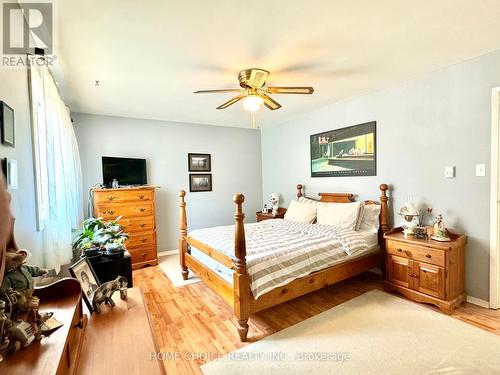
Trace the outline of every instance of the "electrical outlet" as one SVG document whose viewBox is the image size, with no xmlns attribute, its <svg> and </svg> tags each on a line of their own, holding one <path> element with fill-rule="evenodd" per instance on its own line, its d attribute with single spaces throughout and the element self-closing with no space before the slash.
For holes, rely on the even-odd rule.
<svg viewBox="0 0 500 375">
<path fill-rule="evenodd" d="M 453 166 L 446 166 L 445 169 L 445 178 L 454 178 L 455 176 L 455 167 Z"/>
<path fill-rule="evenodd" d="M 485 164 L 476 164 L 476 176 L 478 177 L 482 177 L 486 176 L 486 168 Z"/>
</svg>

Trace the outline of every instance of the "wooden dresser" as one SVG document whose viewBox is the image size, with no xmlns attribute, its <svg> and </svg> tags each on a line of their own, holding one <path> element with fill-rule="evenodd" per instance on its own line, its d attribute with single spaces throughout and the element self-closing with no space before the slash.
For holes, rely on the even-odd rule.
<svg viewBox="0 0 500 375">
<path fill-rule="evenodd" d="M 154 337 L 147 307 L 140 288 L 129 288 L 127 300 L 121 300 L 118 292 L 112 296 L 116 306 L 102 305 L 102 314 L 92 314 L 88 321 L 87 329 L 77 372 L 78 375 L 120 374 L 135 375 L 147 374 L 152 375 L 165 375 L 165 370 L 161 358 L 155 355 L 159 350 Z"/>
<path fill-rule="evenodd" d="M 405 238 L 400 227 L 385 234 L 386 248 L 386 278 L 384 285 L 384 291 L 395 291 L 413 300 L 436 305 L 443 312 L 451 314 L 455 308 L 464 302 L 466 298 L 465 289 L 465 254 L 466 236 L 451 233 L 451 242 L 441 242 L 430 239 L 423 240 L 415 239 L 411 236 Z"/>
<path fill-rule="evenodd" d="M 40 299 L 40 313 L 53 312 L 55 318 L 64 325 L 48 336 L 44 337 L 39 341 L 34 341 L 29 347 L 24 348 L 10 356 L 6 357 L 0 364 L 0 374 L 7 375 L 41 374 L 54 375 L 74 375 L 77 370 L 87 322 L 87 316 L 83 314 L 82 303 L 82 293 L 80 283 L 75 279 L 65 278 L 47 286 L 36 288 L 35 293 Z"/>
<path fill-rule="evenodd" d="M 122 216 L 120 223 L 131 238 L 126 242 L 126 247 L 130 253 L 132 258 L 132 268 L 135 269 L 148 265 L 158 265 L 157 252 L 156 223 L 155 204 L 155 186 L 141 186 L 143 187 L 108 189 L 92 189 L 93 195 L 94 215 L 109 220 Z"/>
</svg>

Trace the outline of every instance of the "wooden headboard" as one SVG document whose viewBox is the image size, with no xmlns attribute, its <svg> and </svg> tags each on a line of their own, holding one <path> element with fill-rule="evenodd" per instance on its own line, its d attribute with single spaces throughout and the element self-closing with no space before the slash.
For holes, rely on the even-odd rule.
<svg viewBox="0 0 500 375">
<path fill-rule="evenodd" d="M 390 187 L 386 184 L 382 184 L 379 186 L 380 194 L 380 203 L 372 200 L 365 200 L 363 204 L 368 205 L 376 204 L 381 205 L 381 210 L 379 218 L 379 244 L 382 246 L 384 242 L 383 239 L 383 235 L 387 232 L 391 230 L 388 217 L 388 208 L 387 204 L 388 200 L 387 193 Z M 320 199 L 311 198 L 303 195 L 303 185 L 299 184 L 297 186 L 297 198 L 303 197 L 322 202 L 333 203 L 347 203 L 354 202 L 354 195 L 350 193 L 318 193 Z"/>
</svg>

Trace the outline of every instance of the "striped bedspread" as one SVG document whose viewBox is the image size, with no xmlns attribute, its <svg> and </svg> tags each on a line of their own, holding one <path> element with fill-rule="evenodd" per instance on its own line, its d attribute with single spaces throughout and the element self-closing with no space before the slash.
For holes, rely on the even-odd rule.
<svg viewBox="0 0 500 375">
<path fill-rule="evenodd" d="M 272 219 L 257 223 L 245 224 L 247 269 L 250 277 L 252 292 L 255 298 L 273 289 L 287 284 L 293 280 L 307 275 L 312 272 L 326 268 L 340 258 L 353 255 L 357 252 L 367 249 L 367 242 L 353 230 L 338 226 L 299 223 L 278 219 Z M 195 230 L 190 232 L 189 236 L 208 245 L 222 253 L 234 259 L 234 225 Z"/>
</svg>

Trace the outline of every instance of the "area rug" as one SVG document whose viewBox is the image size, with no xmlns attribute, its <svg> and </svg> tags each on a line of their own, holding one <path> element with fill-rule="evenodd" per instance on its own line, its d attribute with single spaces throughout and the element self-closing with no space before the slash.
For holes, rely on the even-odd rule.
<svg viewBox="0 0 500 375">
<path fill-rule="evenodd" d="M 202 366 L 202 370 L 206 375 L 219 374 L 365 374 L 500 374 L 500 337 L 410 301 L 377 290 L 373 290 L 349 301 L 243 348 Z"/>
<path fill-rule="evenodd" d="M 201 281 L 201 279 L 197 277 L 190 270 L 189 274 L 190 276 L 188 280 L 183 280 L 181 272 L 181 268 L 179 262 L 179 254 L 171 254 L 169 255 L 163 255 L 158 258 L 159 264 L 160 267 L 167 277 L 170 280 L 174 287 L 179 287 Z"/>
</svg>

